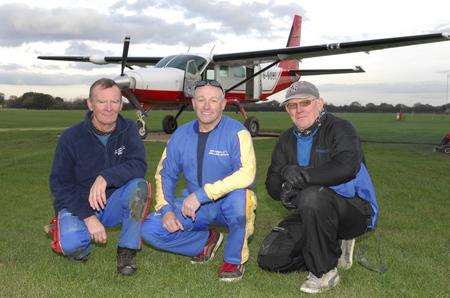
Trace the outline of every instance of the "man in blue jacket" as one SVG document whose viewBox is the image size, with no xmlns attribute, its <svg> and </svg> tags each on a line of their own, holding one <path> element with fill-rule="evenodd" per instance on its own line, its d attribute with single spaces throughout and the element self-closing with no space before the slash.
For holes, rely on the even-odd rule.
<svg viewBox="0 0 450 298">
<path fill-rule="evenodd" d="M 287 91 L 284 105 L 294 124 L 290 129 L 282 133 L 273 151 L 271 163 L 267 173 L 266 184 L 267 191 L 272 198 L 281 201 L 285 207 L 293 210 L 263 241 L 258 258 L 259 266 L 266 270 L 278 272 L 287 272 L 299 270 L 309 270 L 308 279 L 301 285 L 301 291 L 309 293 L 318 293 L 332 288 L 337 285 L 339 278 L 337 267 L 347 269 L 351 268 L 354 243 L 354 238 L 374 228 L 377 220 L 378 210 L 374 187 L 367 169 L 365 165 L 360 141 L 355 129 L 350 122 L 325 112 L 324 103 L 317 88 L 309 82 L 302 81 L 293 83 Z"/>
<path fill-rule="evenodd" d="M 212 224 L 224 226 L 228 229 L 228 236 L 224 251 L 224 260 L 219 271 L 219 278 L 223 281 L 235 281 L 241 279 L 244 273 L 244 265 L 249 255 L 247 238 L 253 234 L 254 212 L 256 205 L 256 197 L 250 188 L 255 178 L 256 164 L 252 141 L 250 134 L 241 123 L 221 114 L 227 104 L 222 87 L 216 80 L 204 80 L 196 83 L 194 97 L 191 102 L 198 118 L 177 129 L 168 142 L 156 171 L 156 212 L 149 215 L 142 226 L 142 237 L 146 242 L 159 249 L 191 257 L 191 262 L 196 264 L 209 262 L 214 256 L 223 239 L 223 235 L 215 229 L 210 228 Z M 175 194 L 176 186 L 182 172 L 186 187 L 178 199 Z"/>
<path fill-rule="evenodd" d="M 135 123 L 119 115 L 123 105 L 121 92 L 115 81 L 108 79 L 99 79 L 91 87 L 87 103 L 89 108 L 84 121 L 65 130 L 60 137 L 55 153 L 50 176 L 50 188 L 54 198 L 55 217 L 51 223 L 52 248 L 55 252 L 66 256 L 73 260 L 86 261 L 91 248 L 90 243 L 104 244 L 108 241 L 105 227 L 122 226 L 117 251 L 117 272 L 123 275 L 132 275 L 136 270 L 135 255 L 141 244 L 140 232 L 141 222 L 148 208 L 147 195 L 147 184 L 144 178 L 147 169 L 145 148 L 139 137 Z"/>
</svg>

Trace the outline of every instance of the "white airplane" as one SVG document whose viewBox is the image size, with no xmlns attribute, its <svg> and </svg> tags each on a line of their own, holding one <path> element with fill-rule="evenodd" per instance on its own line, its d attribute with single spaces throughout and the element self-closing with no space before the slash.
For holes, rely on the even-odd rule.
<svg viewBox="0 0 450 298">
<path fill-rule="evenodd" d="M 245 103 L 267 100 L 268 96 L 287 88 L 291 83 L 299 80 L 301 76 L 346 73 L 365 72 L 360 66 L 348 69 L 299 69 L 299 61 L 308 58 L 359 52 L 368 52 L 381 49 L 445 41 L 450 40 L 447 33 L 439 33 L 358 41 L 306 46 L 300 46 L 301 22 L 301 17 L 295 14 L 287 44 L 285 48 L 236 53 L 203 55 L 183 54 L 164 57 L 128 57 L 130 38 L 125 36 L 122 56 L 39 56 L 38 59 L 83 62 L 88 62 L 96 64 L 107 64 L 112 63 L 121 64 L 121 74 L 114 79 L 122 89 L 122 93 L 133 105 L 137 110 L 137 123 L 141 137 L 145 138 L 148 133 L 145 120 L 147 113 L 152 107 L 161 106 L 169 106 L 180 109 L 176 115 L 167 115 L 162 122 L 163 130 L 170 135 L 177 127 L 177 119 L 189 104 L 193 94 L 193 87 L 196 81 L 202 79 L 217 79 L 225 89 L 225 96 L 228 104 L 237 106 L 244 119 L 244 123 L 253 137 L 259 133 L 259 123 L 256 117 L 248 116 L 244 108 Z M 139 66 L 143 68 L 134 70 L 131 66 Z M 130 67 L 130 71 L 124 72 L 125 67 Z"/>
</svg>

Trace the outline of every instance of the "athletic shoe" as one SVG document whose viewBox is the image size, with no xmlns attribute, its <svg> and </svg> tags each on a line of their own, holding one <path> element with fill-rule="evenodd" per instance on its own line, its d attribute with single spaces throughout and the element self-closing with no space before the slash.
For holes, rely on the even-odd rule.
<svg viewBox="0 0 450 298">
<path fill-rule="evenodd" d="M 338 272 L 336 268 L 335 268 L 324 274 L 319 278 L 314 275 L 314 274 L 310 272 L 306 281 L 302 284 L 300 289 L 302 292 L 311 293 L 313 294 L 322 292 L 331 289 L 337 285 L 339 281 L 339 276 Z"/>
<path fill-rule="evenodd" d="M 198 255 L 191 258 L 191 263 L 194 264 L 198 264 L 205 263 L 213 259 L 217 250 L 221 244 L 223 239 L 223 235 L 215 229 L 210 229 L 209 231 L 209 235 L 207 241 L 207 242 L 203 249 Z"/>
<path fill-rule="evenodd" d="M 135 257 L 137 250 L 133 249 L 118 247 L 117 252 L 117 272 L 122 275 L 126 276 L 134 274 L 136 272 L 137 268 Z"/>
<path fill-rule="evenodd" d="M 219 277 L 221 281 L 229 282 L 241 280 L 243 276 L 245 271 L 245 267 L 244 264 L 232 264 L 227 262 L 223 262 L 220 268 L 219 273 Z"/>
<path fill-rule="evenodd" d="M 341 250 L 342 252 L 340 257 L 338 260 L 338 268 L 341 268 L 347 270 L 351 268 L 352 267 L 353 259 L 353 255 L 355 243 L 355 239 L 350 239 L 352 240 L 342 240 L 341 243 Z"/>
</svg>

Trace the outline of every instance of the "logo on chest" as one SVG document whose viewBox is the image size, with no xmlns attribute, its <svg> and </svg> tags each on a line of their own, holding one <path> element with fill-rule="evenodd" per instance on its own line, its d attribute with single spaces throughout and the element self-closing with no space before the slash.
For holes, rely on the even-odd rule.
<svg viewBox="0 0 450 298">
<path fill-rule="evenodd" d="M 114 150 L 114 154 L 118 156 L 121 156 L 124 152 L 126 147 L 123 145 L 117 149 Z"/>
<path fill-rule="evenodd" d="M 224 157 L 222 156 L 229 156 L 229 154 L 227 150 L 220 150 L 210 149 L 208 153 L 208 155 L 220 156 Z"/>
</svg>

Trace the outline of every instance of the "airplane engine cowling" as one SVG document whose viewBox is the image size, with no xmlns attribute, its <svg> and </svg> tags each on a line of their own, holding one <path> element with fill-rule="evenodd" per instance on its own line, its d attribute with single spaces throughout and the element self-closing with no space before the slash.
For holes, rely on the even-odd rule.
<svg viewBox="0 0 450 298">
<path fill-rule="evenodd" d="M 103 65 L 103 64 L 107 64 L 106 60 L 105 62 L 105 57 L 103 56 L 94 55 L 89 57 L 89 62 L 96 64 Z"/>
</svg>

